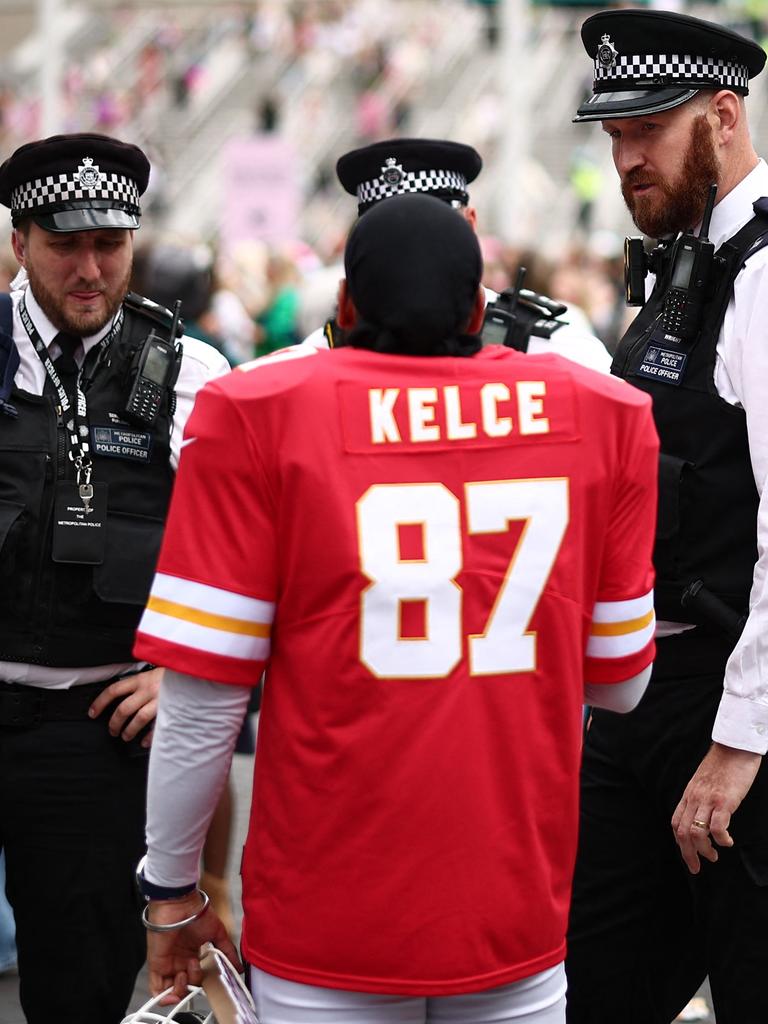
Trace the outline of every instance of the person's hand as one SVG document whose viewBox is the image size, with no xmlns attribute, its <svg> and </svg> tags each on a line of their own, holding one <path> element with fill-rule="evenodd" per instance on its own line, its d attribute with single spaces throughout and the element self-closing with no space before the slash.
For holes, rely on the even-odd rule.
<svg viewBox="0 0 768 1024">
<path fill-rule="evenodd" d="M 199 986 L 203 980 L 200 962 L 200 950 L 205 943 L 210 942 L 224 953 L 238 972 L 242 972 L 242 964 L 222 922 L 209 905 L 201 916 L 183 928 L 162 933 L 147 931 L 148 960 L 150 991 L 155 997 L 170 987 L 174 991 L 163 999 L 161 1005 L 171 1005 L 180 1001 L 187 993 L 188 985 Z M 201 908 L 201 895 L 196 891 L 181 899 L 151 901 L 147 914 L 152 924 L 167 924 L 177 922 L 193 915 Z"/>
<path fill-rule="evenodd" d="M 127 742 L 133 739 L 141 730 L 154 721 L 157 711 L 157 700 L 163 668 L 153 668 L 118 680 L 112 683 L 101 692 L 89 708 L 89 716 L 95 718 L 118 699 L 123 698 L 110 716 L 108 726 L 111 735 L 120 736 Z M 147 748 L 151 745 L 153 729 L 141 741 L 141 746 Z"/>
<path fill-rule="evenodd" d="M 761 754 L 729 747 L 714 743 L 689 782 L 672 818 L 672 827 L 683 858 L 690 872 L 695 875 L 700 871 L 702 857 L 714 863 L 719 855 L 709 838 L 722 847 L 733 847 L 733 840 L 728 831 L 731 818 L 751 787 L 762 760 Z"/>
</svg>

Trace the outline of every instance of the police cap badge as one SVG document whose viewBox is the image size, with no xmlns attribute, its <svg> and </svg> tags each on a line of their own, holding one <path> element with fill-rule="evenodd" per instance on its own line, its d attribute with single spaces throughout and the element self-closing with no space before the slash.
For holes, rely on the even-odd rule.
<svg viewBox="0 0 768 1024">
<path fill-rule="evenodd" d="M 413 193 L 425 193 L 449 201 L 457 201 L 465 205 L 468 201 L 467 185 L 476 178 L 482 167 L 482 161 L 478 153 L 469 145 L 442 140 L 402 138 L 386 140 L 348 152 L 338 160 L 336 169 L 339 180 L 347 192 L 357 196 L 359 203 L 358 212 L 363 213 L 378 201 L 398 195 Z"/>
</svg>

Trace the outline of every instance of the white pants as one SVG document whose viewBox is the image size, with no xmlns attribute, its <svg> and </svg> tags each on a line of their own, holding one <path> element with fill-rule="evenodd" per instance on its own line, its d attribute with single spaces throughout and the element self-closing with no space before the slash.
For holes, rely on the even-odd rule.
<svg viewBox="0 0 768 1024">
<path fill-rule="evenodd" d="M 565 1024 L 565 968 L 560 965 L 515 983 L 470 994 L 434 997 L 419 997 L 364 993 L 306 985 L 282 979 L 251 966 L 251 989 L 261 1024 Z"/>
</svg>

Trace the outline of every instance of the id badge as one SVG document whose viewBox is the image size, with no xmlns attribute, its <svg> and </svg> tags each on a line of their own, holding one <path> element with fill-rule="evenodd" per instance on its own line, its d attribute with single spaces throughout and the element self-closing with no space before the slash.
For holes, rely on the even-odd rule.
<svg viewBox="0 0 768 1024">
<path fill-rule="evenodd" d="M 65 563 L 98 565 L 103 563 L 106 543 L 107 483 L 97 483 L 81 486 L 74 482 L 60 481 L 56 487 L 52 558 L 54 562 Z"/>
<path fill-rule="evenodd" d="M 663 347 L 652 340 L 648 345 L 639 366 L 635 372 L 640 376 L 663 383 L 679 386 L 684 376 L 687 354 L 669 347 Z"/>
<path fill-rule="evenodd" d="M 635 372 L 639 376 L 661 383 L 678 386 L 682 383 L 685 374 L 688 352 L 681 348 L 680 338 L 665 332 L 659 323 L 654 327 L 642 358 Z"/>
</svg>

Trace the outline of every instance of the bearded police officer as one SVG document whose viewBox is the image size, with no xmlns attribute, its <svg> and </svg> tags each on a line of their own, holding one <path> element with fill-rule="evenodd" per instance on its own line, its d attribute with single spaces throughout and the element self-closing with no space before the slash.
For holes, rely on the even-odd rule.
<svg viewBox="0 0 768 1024">
<path fill-rule="evenodd" d="M 179 336 L 169 312 L 127 292 L 133 241 L 150 167 L 141 149 L 100 135 L 60 135 L 20 147 L 0 168 L 0 202 L 11 208 L 13 250 L 21 266 L 0 332 L 0 536 L 1 554 L 0 705 L 0 838 L 7 857 L 7 890 L 16 916 L 22 1003 L 28 1021 L 79 1020 L 110 1022 L 121 1019 L 144 957 L 143 933 L 137 925 L 132 873 L 143 846 L 147 731 L 154 717 L 159 670 L 131 658 L 133 633 L 150 584 L 183 430 L 197 388 L 227 369 L 226 361 L 207 345 Z"/>
<path fill-rule="evenodd" d="M 337 175 L 344 189 L 358 199 L 358 215 L 362 215 L 383 200 L 397 195 L 421 193 L 432 195 L 448 203 L 477 231 L 477 211 L 471 204 L 467 188 L 482 170 L 482 158 L 472 146 L 452 141 L 414 138 L 395 138 L 374 143 L 342 155 L 337 162 Z M 524 289 L 513 301 L 509 314 L 503 302 L 499 322 L 512 325 L 506 332 L 505 344 L 532 353 L 555 352 L 590 368 L 608 372 L 610 358 L 602 342 L 586 330 L 569 322 L 572 317 L 563 304 Z M 343 335 L 334 319 L 306 338 L 305 343 L 316 347 L 335 346 L 343 343 Z M 487 303 L 494 303 L 498 298 L 495 292 L 485 288 Z"/>
<path fill-rule="evenodd" d="M 569 939 L 569 1014 L 578 1024 L 612 1022 L 623 1005 L 631 1022 L 668 1024 L 708 973 L 718 1021 L 745 1024 L 764 1020 L 762 992 L 768 959 L 768 785 L 760 761 L 768 746 L 765 637 L 768 618 L 768 320 L 768 169 L 751 146 L 744 101 L 750 79 L 762 70 L 766 55 L 758 45 L 714 24 L 668 12 L 619 10 L 596 13 L 581 28 L 585 47 L 595 61 L 594 93 L 579 109 L 576 121 L 600 121 L 610 141 L 624 198 L 640 230 L 665 242 L 649 256 L 629 245 L 628 288 L 641 304 L 646 269 L 654 270 L 651 294 L 617 350 L 611 370 L 651 395 L 661 446 L 659 511 L 655 553 L 658 650 L 652 681 L 640 706 L 622 720 L 596 711 L 585 742 L 581 834 Z"/>
</svg>

